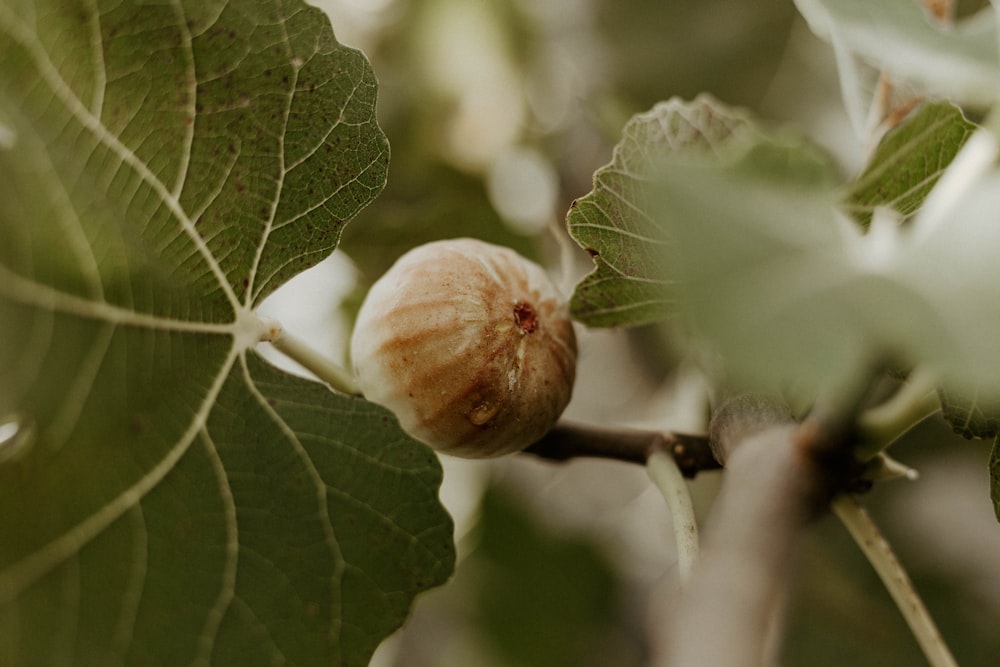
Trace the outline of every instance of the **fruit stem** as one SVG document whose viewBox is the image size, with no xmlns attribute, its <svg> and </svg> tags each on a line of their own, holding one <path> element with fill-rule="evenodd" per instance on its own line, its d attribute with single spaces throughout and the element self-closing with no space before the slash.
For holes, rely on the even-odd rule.
<svg viewBox="0 0 1000 667">
<path fill-rule="evenodd" d="M 673 456 L 662 450 L 652 451 L 647 461 L 647 471 L 651 479 L 663 496 L 671 514 L 677 554 L 679 575 L 682 582 L 686 582 L 697 560 L 699 546 L 697 524 L 695 519 L 691 497 L 686 481 Z"/>
<path fill-rule="evenodd" d="M 275 348 L 311 372 L 318 378 L 326 383 L 334 390 L 344 394 L 361 396 L 361 392 L 351 373 L 322 355 L 301 340 L 282 329 L 274 338 L 269 341 Z"/>
<path fill-rule="evenodd" d="M 858 419 L 858 427 L 861 435 L 860 442 L 855 449 L 855 456 L 859 461 L 867 462 L 889 446 L 916 424 L 940 410 L 940 401 L 937 394 L 935 380 L 932 374 L 922 369 L 917 369 L 912 373 L 905 383 L 890 399 L 879 405 L 862 412 Z"/>
<path fill-rule="evenodd" d="M 957 663 L 947 647 L 927 609 L 892 549 L 866 510 L 852 495 L 840 495 L 831 502 L 832 509 L 844 525 L 874 568 L 899 609 L 932 667 L 956 667 Z"/>
<path fill-rule="evenodd" d="M 701 471 L 719 470 L 721 466 L 712 453 L 707 435 L 618 428 L 608 428 L 561 420 L 547 434 L 523 451 L 550 461 L 565 461 L 579 457 L 597 457 L 644 465 L 653 451 L 667 451 L 673 456 L 683 475 L 691 479 Z"/>
</svg>

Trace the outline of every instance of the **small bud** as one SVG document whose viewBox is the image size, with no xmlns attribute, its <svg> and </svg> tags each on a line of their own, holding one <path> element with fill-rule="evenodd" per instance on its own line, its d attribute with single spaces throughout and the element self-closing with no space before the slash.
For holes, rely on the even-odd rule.
<svg viewBox="0 0 1000 667">
<path fill-rule="evenodd" d="M 567 307 L 543 269 L 511 250 L 469 238 L 432 242 L 407 252 L 373 285 L 360 310 L 351 343 L 355 376 L 366 398 L 393 410 L 405 431 L 444 453 L 473 458 L 488 457 L 519 451 L 540 438 L 553 426 L 569 401 L 575 376 L 576 340 Z"/>
</svg>

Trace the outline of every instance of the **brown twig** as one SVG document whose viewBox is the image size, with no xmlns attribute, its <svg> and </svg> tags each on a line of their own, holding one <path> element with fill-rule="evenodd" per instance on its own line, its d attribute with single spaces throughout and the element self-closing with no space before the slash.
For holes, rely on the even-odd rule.
<svg viewBox="0 0 1000 667">
<path fill-rule="evenodd" d="M 685 477 L 692 478 L 700 471 L 720 469 L 720 465 L 713 455 L 707 435 L 700 435 L 629 429 L 616 429 L 566 422 L 560 422 L 540 440 L 524 451 L 547 460 L 562 461 L 580 457 L 597 457 L 645 465 L 652 451 L 665 451 L 671 453 Z"/>
</svg>

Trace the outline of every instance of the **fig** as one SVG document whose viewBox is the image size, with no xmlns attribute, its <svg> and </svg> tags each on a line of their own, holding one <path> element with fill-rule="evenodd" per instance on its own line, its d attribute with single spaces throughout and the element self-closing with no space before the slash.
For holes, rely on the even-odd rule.
<svg viewBox="0 0 1000 667">
<path fill-rule="evenodd" d="M 406 432 L 444 453 L 471 458 L 491 457 L 519 451 L 538 440 L 553 426 L 570 400 L 575 374 L 577 351 L 575 334 L 566 303 L 544 270 L 512 249 L 462 237 L 429 243 L 407 252 L 372 286 L 360 309 L 350 345 L 356 381 L 367 399 L 391 409 Z"/>
</svg>

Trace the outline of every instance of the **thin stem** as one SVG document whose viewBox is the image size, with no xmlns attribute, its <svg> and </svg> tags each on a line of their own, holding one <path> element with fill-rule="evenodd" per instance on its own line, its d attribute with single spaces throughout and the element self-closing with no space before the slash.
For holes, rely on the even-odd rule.
<svg viewBox="0 0 1000 667">
<path fill-rule="evenodd" d="M 874 568 L 899 609 L 932 667 L 958 667 L 927 610 L 898 559 L 870 516 L 854 497 L 840 494 L 832 503 L 832 509 L 845 526 Z"/>
<path fill-rule="evenodd" d="M 859 479 L 871 482 L 878 482 L 899 479 L 914 481 L 920 477 L 918 471 L 894 459 L 882 451 L 866 462 Z"/>
<path fill-rule="evenodd" d="M 698 530 L 690 494 L 685 478 L 675 460 L 670 454 L 664 451 L 653 451 L 647 460 L 647 471 L 651 479 L 663 496 L 671 513 L 678 560 L 678 568 L 681 581 L 686 582 L 698 556 Z"/>
<path fill-rule="evenodd" d="M 347 370 L 336 364 L 313 349 L 303 341 L 285 331 L 281 331 L 270 343 L 281 352 L 307 369 L 335 390 L 342 393 L 352 395 L 361 395 L 361 392 L 353 377 Z"/>
<path fill-rule="evenodd" d="M 862 442 L 855 449 L 855 456 L 861 461 L 868 461 L 894 442 L 916 424 L 939 411 L 941 407 L 934 376 L 925 370 L 917 369 L 895 395 L 883 403 L 862 413 L 857 420 Z"/>
</svg>

